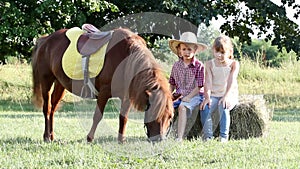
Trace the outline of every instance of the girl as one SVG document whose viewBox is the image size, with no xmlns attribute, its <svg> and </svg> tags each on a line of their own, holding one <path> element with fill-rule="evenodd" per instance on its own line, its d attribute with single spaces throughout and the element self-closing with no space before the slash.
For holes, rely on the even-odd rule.
<svg viewBox="0 0 300 169">
<path fill-rule="evenodd" d="M 238 89 L 237 78 L 239 70 L 239 62 L 233 59 L 233 46 L 230 38 L 226 36 L 221 36 L 216 38 L 213 44 L 212 50 L 213 50 L 214 59 L 206 62 L 205 72 L 204 95 L 204 101 L 200 104 L 201 122 L 203 126 L 203 136 L 204 142 L 213 138 L 212 120 L 211 116 L 213 112 L 218 111 L 220 119 L 220 142 L 227 142 L 229 137 L 230 117 L 230 111 L 238 102 Z"/>
</svg>

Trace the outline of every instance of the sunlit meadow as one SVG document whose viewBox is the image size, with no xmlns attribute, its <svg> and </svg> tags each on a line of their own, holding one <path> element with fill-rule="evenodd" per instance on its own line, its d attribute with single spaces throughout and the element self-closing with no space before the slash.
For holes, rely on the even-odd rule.
<svg viewBox="0 0 300 169">
<path fill-rule="evenodd" d="M 146 136 L 143 125 L 143 114 L 139 112 L 130 113 L 127 133 L 127 143 L 122 145 L 117 143 L 119 101 L 115 99 L 110 100 L 106 108 L 106 113 L 98 128 L 95 141 L 91 143 L 86 143 L 86 136 L 90 126 L 95 105 L 95 100 L 82 100 L 68 93 L 62 102 L 60 110 L 55 115 L 55 141 L 50 143 L 43 143 L 44 118 L 41 111 L 34 108 L 31 103 L 31 66 L 22 64 L 6 65 L 0 65 L 0 168 L 133 168 L 264 168 L 299 168 L 300 161 L 300 62 L 283 63 L 282 68 L 265 68 L 250 60 L 244 59 L 241 63 L 241 68 L 239 76 L 239 86 L 240 94 L 263 94 L 269 107 L 273 112 L 273 116 L 268 133 L 265 137 L 242 140 L 231 140 L 226 144 L 222 144 L 216 140 L 204 143 L 201 139 L 197 139 L 180 143 L 175 142 L 173 138 L 157 144 L 152 144 L 146 141 Z"/>
</svg>

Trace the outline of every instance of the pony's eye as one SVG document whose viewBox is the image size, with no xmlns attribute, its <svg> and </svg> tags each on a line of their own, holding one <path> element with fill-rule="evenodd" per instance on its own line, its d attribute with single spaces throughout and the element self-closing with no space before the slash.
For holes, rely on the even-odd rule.
<svg viewBox="0 0 300 169">
<path fill-rule="evenodd" d="M 158 90 L 159 89 L 159 85 L 158 84 L 154 86 L 153 86 L 151 90 Z"/>
</svg>

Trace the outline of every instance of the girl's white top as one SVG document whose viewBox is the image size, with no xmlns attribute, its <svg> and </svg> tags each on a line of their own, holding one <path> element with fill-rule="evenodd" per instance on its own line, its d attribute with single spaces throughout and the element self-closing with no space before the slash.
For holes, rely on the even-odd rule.
<svg viewBox="0 0 300 169">
<path fill-rule="evenodd" d="M 223 66 L 221 67 L 215 66 L 215 59 L 213 59 L 212 62 L 212 83 L 211 96 L 218 97 L 223 97 L 226 91 L 227 87 L 228 78 L 230 74 L 232 67 L 233 59 L 227 66 Z M 233 81 L 231 93 L 228 95 L 231 97 L 233 97 L 233 99 L 238 99 L 238 86 L 237 81 Z"/>
</svg>

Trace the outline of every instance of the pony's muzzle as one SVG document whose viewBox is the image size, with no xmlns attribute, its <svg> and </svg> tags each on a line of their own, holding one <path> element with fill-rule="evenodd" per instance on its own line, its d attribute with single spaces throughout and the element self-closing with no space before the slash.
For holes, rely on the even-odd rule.
<svg viewBox="0 0 300 169">
<path fill-rule="evenodd" d="M 152 143 L 159 142 L 166 139 L 167 137 L 159 135 L 155 136 L 153 136 L 148 138 L 147 141 Z"/>
<path fill-rule="evenodd" d="M 169 135 L 171 130 L 172 130 L 172 122 L 170 126 L 169 126 L 167 131 L 163 135 L 159 135 L 148 137 L 147 141 L 150 142 L 159 142 L 167 139 Z"/>
</svg>

